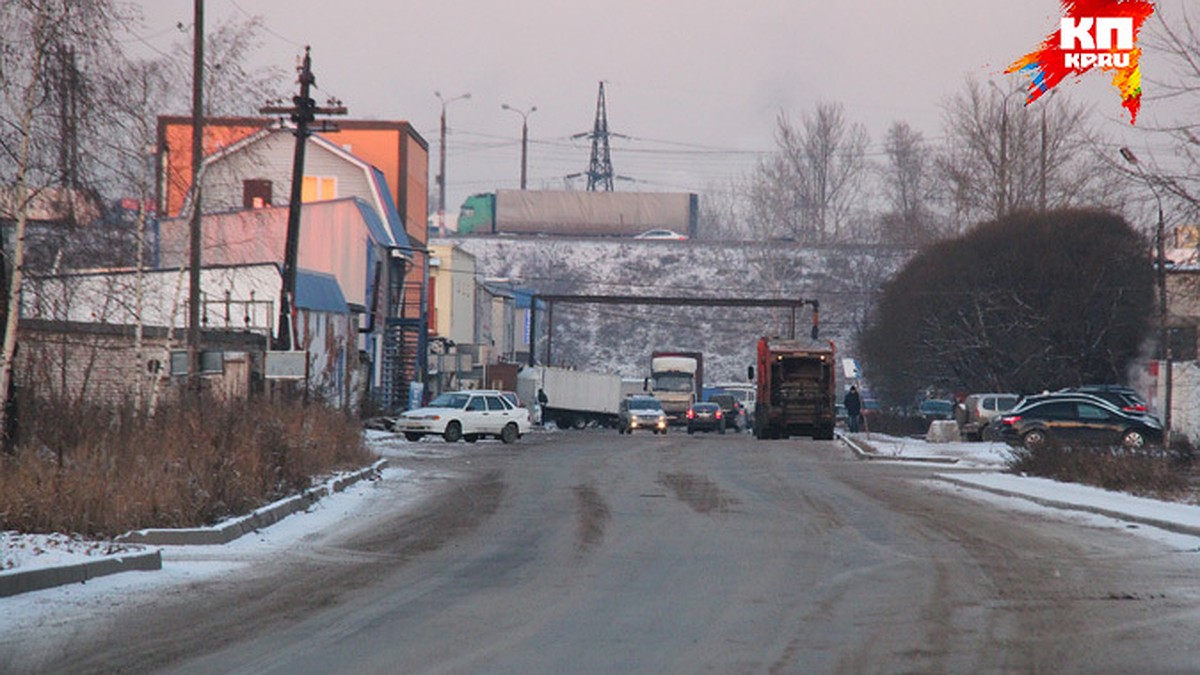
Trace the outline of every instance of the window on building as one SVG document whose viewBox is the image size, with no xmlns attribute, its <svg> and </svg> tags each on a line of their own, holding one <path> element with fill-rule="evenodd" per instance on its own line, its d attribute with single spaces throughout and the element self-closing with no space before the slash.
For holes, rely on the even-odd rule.
<svg viewBox="0 0 1200 675">
<path fill-rule="evenodd" d="M 272 205 L 272 194 L 273 188 L 272 181 L 264 179 L 248 179 L 243 181 L 243 207 L 247 209 L 255 209 L 268 207 Z"/>
<path fill-rule="evenodd" d="M 305 175 L 303 179 L 301 200 L 305 203 L 311 202 L 331 200 L 337 198 L 337 180 L 335 177 L 321 176 L 309 176 Z"/>
</svg>

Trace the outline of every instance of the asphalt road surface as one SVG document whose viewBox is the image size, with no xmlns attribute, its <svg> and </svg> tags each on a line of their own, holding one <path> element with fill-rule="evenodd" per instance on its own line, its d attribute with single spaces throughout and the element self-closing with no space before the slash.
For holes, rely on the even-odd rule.
<svg viewBox="0 0 1200 675">
<path fill-rule="evenodd" d="M 527 673 L 1200 672 L 1200 554 L 1066 518 L 1012 511 L 929 486 L 922 478 L 945 467 L 859 462 L 838 442 L 758 441 L 747 435 L 619 435 L 613 430 L 535 434 L 510 447 L 498 443 L 456 444 L 454 454 L 400 462 L 427 475 L 435 489 L 423 501 L 315 534 L 294 557 L 251 575 L 188 589 L 73 642 L 49 669 L 74 672 L 295 673 Z"/>
</svg>

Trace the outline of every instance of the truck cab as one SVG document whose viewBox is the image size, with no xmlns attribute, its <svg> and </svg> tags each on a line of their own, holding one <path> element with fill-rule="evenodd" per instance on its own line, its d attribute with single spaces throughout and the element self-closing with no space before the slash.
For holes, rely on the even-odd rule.
<svg viewBox="0 0 1200 675">
<path fill-rule="evenodd" d="M 661 403 L 670 423 L 674 425 L 686 423 L 686 411 L 700 398 L 701 384 L 700 378 L 702 359 L 700 353 L 688 352 L 654 352 L 651 361 L 651 375 L 648 388 Z"/>
</svg>

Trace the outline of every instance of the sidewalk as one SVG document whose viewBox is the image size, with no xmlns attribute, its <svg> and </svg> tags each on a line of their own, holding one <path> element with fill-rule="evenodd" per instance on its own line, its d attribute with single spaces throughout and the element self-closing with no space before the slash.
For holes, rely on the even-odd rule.
<svg viewBox="0 0 1200 675">
<path fill-rule="evenodd" d="M 340 492 L 353 483 L 376 476 L 387 466 L 387 459 L 382 459 L 369 466 L 357 471 L 337 476 L 300 494 L 280 500 L 241 517 L 211 527 L 197 528 L 138 530 L 121 535 L 105 547 L 108 553 L 97 555 L 98 549 L 94 542 L 85 547 L 65 537 L 42 537 L 30 546 L 39 552 L 32 563 L 0 571 L 0 598 L 68 584 L 83 583 L 95 578 L 127 571 L 153 571 L 162 569 L 161 550 L 152 547 L 170 545 L 183 546 L 224 544 L 271 525 L 294 513 L 308 509 L 312 504 L 333 493 Z M 46 551 L 51 545 L 57 550 L 52 553 Z"/>
<path fill-rule="evenodd" d="M 1095 514 L 1184 535 L 1200 537 L 1200 506 L 1145 498 L 1084 485 L 1000 472 L 1007 460 L 1007 446 L 1000 443 L 931 443 L 918 439 L 898 438 L 875 434 L 847 434 L 839 431 L 837 436 L 862 460 L 929 462 L 991 470 L 935 474 L 937 479 L 956 486 L 1002 496 L 1018 498 L 1046 507 Z"/>
</svg>

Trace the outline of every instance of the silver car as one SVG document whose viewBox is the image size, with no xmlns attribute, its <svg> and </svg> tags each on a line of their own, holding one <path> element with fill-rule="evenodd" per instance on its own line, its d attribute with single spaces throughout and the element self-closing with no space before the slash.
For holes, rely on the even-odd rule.
<svg viewBox="0 0 1200 675">
<path fill-rule="evenodd" d="M 955 418 L 958 423 L 961 436 L 968 441 L 979 441 L 995 430 L 989 428 L 1001 413 L 1011 410 L 1019 401 L 1021 396 L 1011 393 L 981 393 L 967 396 L 955 411 Z"/>
<path fill-rule="evenodd" d="M 618 417 L 618 431 L 622 434 L 628 434 L 639 429 L 647 429 L 656 434 L 666 434 L 668 425 L 667 416 L 663 409 L 660 401 L 653 396 L 639 395 L 626 397 L 620 402 Z"/>
</svg>

